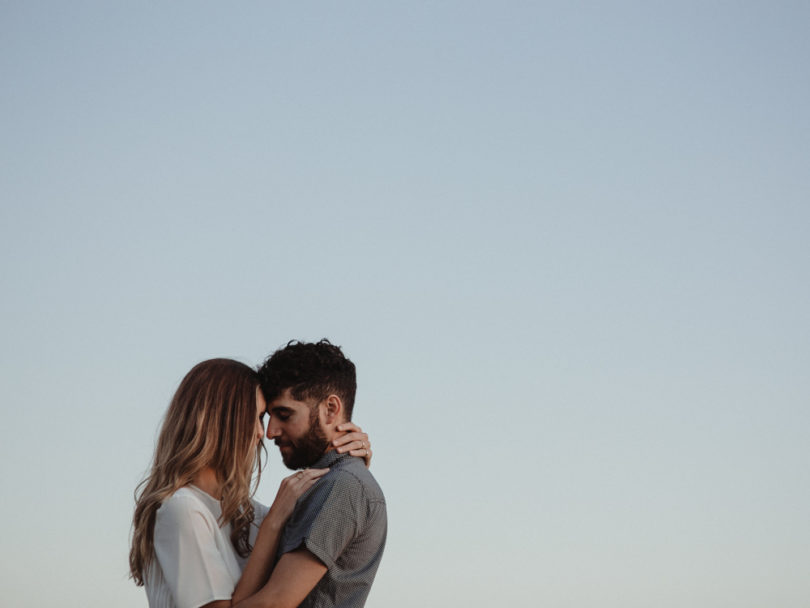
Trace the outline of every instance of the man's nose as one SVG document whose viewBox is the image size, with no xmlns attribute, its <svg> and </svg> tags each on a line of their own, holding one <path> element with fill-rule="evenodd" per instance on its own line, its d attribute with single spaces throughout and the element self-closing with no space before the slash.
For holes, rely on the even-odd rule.
<svg viewBox="0 0 810 608">
<path fill-rule="evenodd" d="M 273 423 L 273 418 L 269 418 L 267 426 L 266 435 L 267 439 L 273 439 L 276 437 L 280 436 L 281 432 L 279 428 Z"/>
</svg>

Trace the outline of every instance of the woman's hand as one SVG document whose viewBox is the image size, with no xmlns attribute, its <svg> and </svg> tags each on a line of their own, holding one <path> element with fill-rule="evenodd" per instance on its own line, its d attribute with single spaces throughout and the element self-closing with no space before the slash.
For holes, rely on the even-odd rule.
<svg viewBox="0 0 810 608">
<path fill-rule="evenodd" d="M 324 469 L 308 469 L 300 470 L 282 480 L 278 491 L 266 519 L 271 519 L 277 525 L 283 525 L 292 513 L 297 500 L 304 493 L 319 479 L 330 470 L 326 468 Z"/>
<path fill-rule="evenodd" d="M 332 443 L 338 453 L 348 453 L 353 456 L 364 458 L 366 466 L 369 467 L 372 455 L 369 438 L 367 434 L 363 432 L 361 428 L 352 422 L 346 422 L 337 426 L 337 430 L 344 432 L 334 439 Z"/>
</svg>

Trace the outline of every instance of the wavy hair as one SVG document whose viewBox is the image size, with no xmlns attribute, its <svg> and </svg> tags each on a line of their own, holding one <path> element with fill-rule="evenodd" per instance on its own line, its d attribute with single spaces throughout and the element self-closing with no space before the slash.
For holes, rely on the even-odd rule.
<svg viewBox="0 0 810 608">
<path fill-rule="evenodd" d="M 268 357 L 259 369 L 264 396 L 269 403 L 289 388 L 292 397 L 297 400 L 313 399 L 319 402 L 333 393 L 339 396 L 343 402 L 345 420 L 351 420 L 357 387 L 355 366 L 343 353 L 340 347 L 325 338 L 316 343 L 310 343 L 291 341 Z"/>
<path fill-rule="evenodd" d="M 195 476 L 206 467 L 213 468 L 221 485 L 221 525 L 232 524 L 231 541 L 239 554 L 245 558 L 251 550 L 248 538 L 249 529 L 254 517 L 254 511 L 250 500 L 258 484 L 261 473 L 263 445 L 256 446 L 256 397 L 259 380 L 257 373 L 245 364 L 229 359 L 211 359 L 200 363 L 191 369 L 181 382 L 167 410 L 158 439 L 150 473 L 136 488 L 132 539 L 129 559 L 131 576 L 139 586 L 144 584 L 145 572 L 154 558 L 154 530 L 157 511 L 165 499 L 181 488 L 191 483 Z"/>
</svg>

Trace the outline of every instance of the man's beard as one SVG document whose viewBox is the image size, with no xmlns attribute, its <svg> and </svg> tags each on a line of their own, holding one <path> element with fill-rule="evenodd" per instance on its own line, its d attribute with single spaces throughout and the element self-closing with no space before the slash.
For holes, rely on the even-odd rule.
<svg viewBox="0 0 810 608">
<path fill-rule="evenodd" d="M 324 432 L 320 426 L 316 410 L 315 415 L 310 417 L 310 428 L 304 436 L 294 441 L 287 441 L 280 444 L 290 446 L 292 449 L 286 452 L 281 452 L 283 461 L 286 467 L 293 470 L 308 467 L 315 463 L 325 452 L 329 444 L 329 442 Z M 278 439 L 275 445 L 279 445 Z"/>
</svg>

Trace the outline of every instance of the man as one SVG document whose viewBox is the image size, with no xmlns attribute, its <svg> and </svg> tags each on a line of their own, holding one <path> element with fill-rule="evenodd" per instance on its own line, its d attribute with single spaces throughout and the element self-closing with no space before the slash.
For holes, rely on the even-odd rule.
<svg viewBox="0 0 810 608">
<path fill-rule="evenodd" d="M 281 535 L 277 552 L 278 560 L 269 581 L 248 601 L 251 606 L 300 606 L 304 608 L 359 608 L 364 605 L 382 556 L 387 530 L 386 506 L 383 493 L 361 459 L 337 452 L 330 446 L 338 425 L 351 419 L 356 389 L 355 366 L 338 347 L 325 340 L 315 343 L 291 342 L 268 358 L 259 371 L 268 412 L 267 437 L 274 439 L 288 468 L 329 468 L 329 472 L 299 499 Z"/>
</svg>

